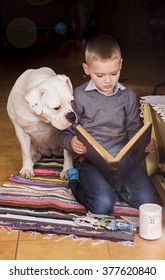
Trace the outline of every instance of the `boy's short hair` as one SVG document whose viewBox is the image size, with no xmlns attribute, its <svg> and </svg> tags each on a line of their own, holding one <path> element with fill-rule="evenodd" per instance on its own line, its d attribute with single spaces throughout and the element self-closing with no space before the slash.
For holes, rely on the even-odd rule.
<svg viewBox="0 0 165 280">
<path fill-rule="evenodd" d="M 100 34 L 102 35 L 98 35 L 90 39 L 87 44 L 85 52 L 85 59 L 87 64 L 91 64 L 89 63 L 94 60 L 99 60 L 99 59 L 103 60 L 112 59 L 112 60 L 118 57 L 121 57 L 121 51 L 119 46 L 115 39 L 112 36 L 108 35 Z"/>
</svg>

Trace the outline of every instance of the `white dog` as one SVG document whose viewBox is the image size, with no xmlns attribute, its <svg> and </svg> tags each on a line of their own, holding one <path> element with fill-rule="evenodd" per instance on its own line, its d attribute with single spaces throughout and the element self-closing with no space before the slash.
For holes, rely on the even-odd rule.
<svg viewBox="0 0 165 280">
<path fill-rule="evenodd" d="M 21 147 L 23 165 L 20 174 L 24 177 L 28 178 L 34 175 L 33 164 L 43 156 L 50 156 L 54 155 L 56 156 L 63 155 L 63 151 L 58 145 L 56 139 L 57 129 L 62 130 L 67 128 L 76 121 L 76 116 L 71 106 L 73 99 L 73 93 L 71 81 L 66 75 L 57 75 L 52 69 L 45 67 L 37 69 L 30 69 L 25 71 L 16 81 L 10 93 L 7 104 L 7 111 L 10 118 L 14 125 L 17 137 Z M 72 167 L 72 159 L 68 152 L 64 150 L 64 166 L 61 174 L 61 178 L 65 178 L 67 169 Z"/>
</svg>

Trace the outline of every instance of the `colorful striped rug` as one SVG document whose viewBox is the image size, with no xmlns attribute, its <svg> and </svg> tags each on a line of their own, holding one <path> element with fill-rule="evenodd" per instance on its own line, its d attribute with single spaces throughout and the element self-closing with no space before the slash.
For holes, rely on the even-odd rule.
<svg viewBox="0 0 165 280">
<path fill-rule="evenodd" d="M 122 218 L 125 216 L 132 216 L 137 218 L 139 213 L 137 209 L 130 207 L 124 203 L 118 202 L 114 208 L 114 213 L 110 213 L 109 215 L 93 215 L 89 213 L 86 208 L 78 203 L 74 198 L 68 186 L 68 182 L 61 180 L 59 176 L 63 165 L 63 158 L 50 159 L 48 158 L 43 158 L 42 160 L 36 163 L 34 168 L 35 176 L 29 179 L 21 178 L 19 174 L 11 175 L 9 179 L 0 188 L 0 227 L 14 230 L 33 231 L 43 233 L 47 233 L 65 235 L 74 235 L 78 237 L 94 238 L 115 241 L 133 241 L 135 237 L 137 228 L 136 226 Z"/>
</svg>

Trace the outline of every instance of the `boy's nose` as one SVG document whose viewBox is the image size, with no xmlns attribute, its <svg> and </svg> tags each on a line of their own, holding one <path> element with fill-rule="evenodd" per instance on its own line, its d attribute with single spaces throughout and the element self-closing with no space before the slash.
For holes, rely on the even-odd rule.
<svg viewBox="0 0 165 280">
<path fill-rule="evenodd" d="M 107 83 L 110 83 L 111 79 L 108 75 L 105 79 L 106 84 Z"/>
</svg>

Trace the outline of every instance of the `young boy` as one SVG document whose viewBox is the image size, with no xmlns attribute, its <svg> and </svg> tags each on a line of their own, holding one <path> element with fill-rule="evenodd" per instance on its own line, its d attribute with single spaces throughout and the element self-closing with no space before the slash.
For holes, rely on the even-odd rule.
<svg viewBox="0 0 165 280">
<path fill-rule="evenodd" d="M 122 65 L 122 60 L 120 48 L 115 39 L 107 35 L 99 35 L 89 40 L 85 53 L 85 58 L 86 62 L 82 64 L 85 74 L 90 76 L 91 80 L 75 89 L 74 94 L 74 100 L 73 107 L 77 115 L 78 121 L 104 148 L 114 156 L 121 150 L 130 139 L 134 136 L 141 126 L 139 114 L 139 108 L 136 94 L 128 87 L 118 82 Z M 131 206 L 137 208 L 144 203 L 157 203 L 157 200 L 154 188 L 149 179 L 145 171 L 139 166 L 124 184 L 120 192 L 115 191 L 114 186 L 110 185 L 98 169 L 81 155 L 86 153 L 86 147 L 79 141 L 75 135 L 74 130 L 71 128 L 64 131 L 60 131 L 58 135 L 58 142 L 64 148 L 74 153 L 75 161 L 75 166 L 78 170 L 79 176 L 79 180 L 70 180 L 69 185 L 75 198 L 91 212 L 97 214 L 105 214 L 113 211 L 113 207 L 117 199 L 117 197 Z M 146 152 L 154 152 L 155 144 L 152 140 L 146 148 Z"/>
</svg>

